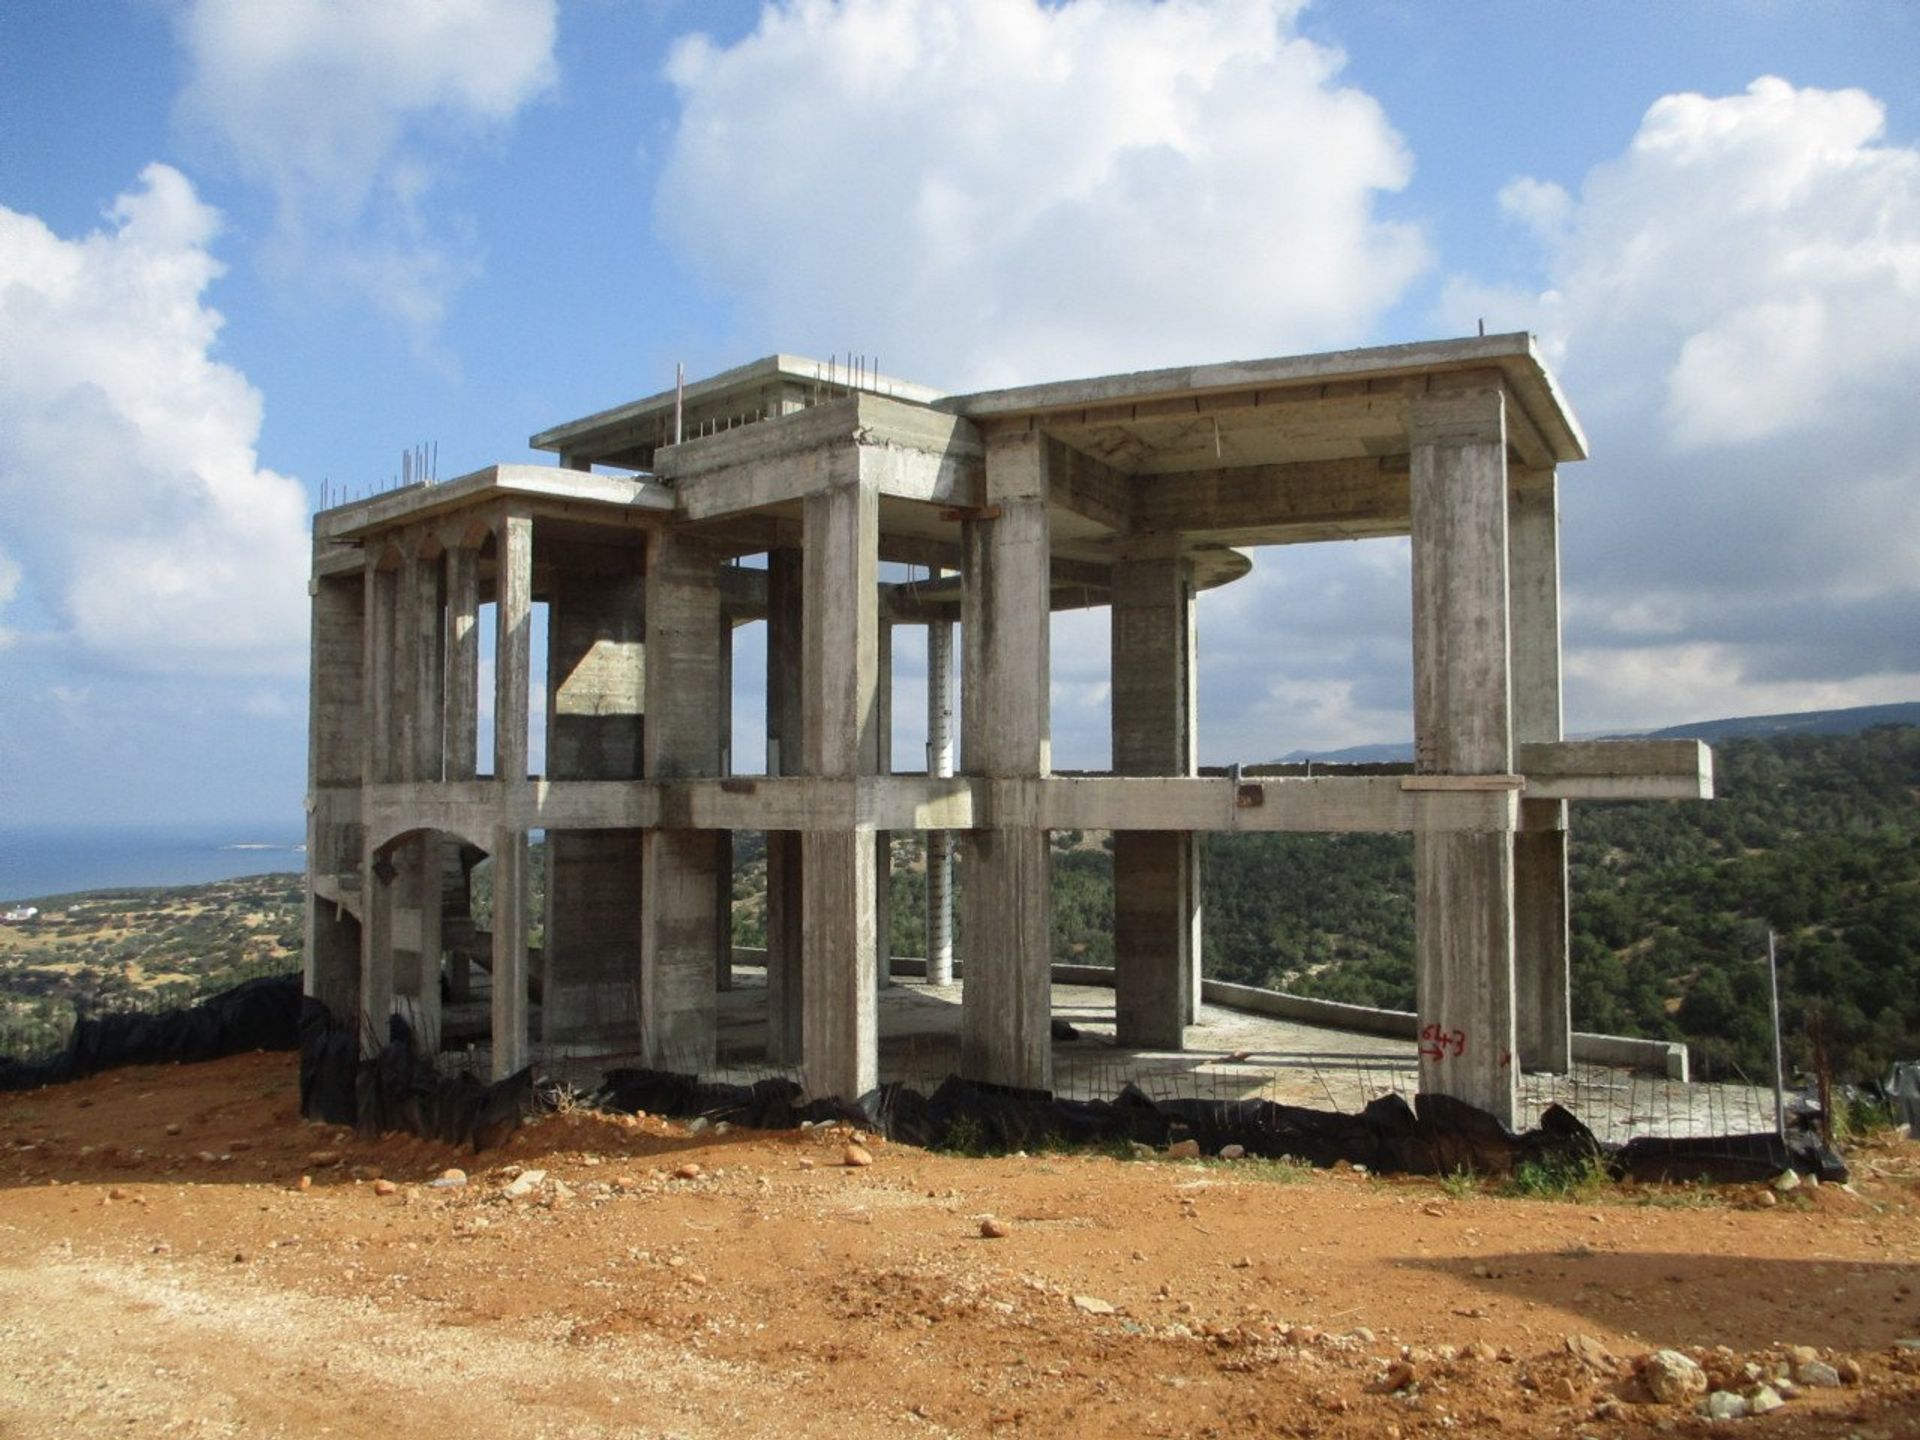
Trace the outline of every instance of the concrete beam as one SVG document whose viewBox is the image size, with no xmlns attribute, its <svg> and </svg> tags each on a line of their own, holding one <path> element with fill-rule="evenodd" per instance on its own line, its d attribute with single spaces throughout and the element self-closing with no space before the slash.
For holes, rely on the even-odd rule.
<svg viewBox="0 0 1920 1440">
<path fill-rule="evenodd" d="M 1139 476 L 1134 527 L 1143 532 L 1184 533 L 1232 543 L 1284 543 L 1406 534 L 1410 524 L 1410 473 L 1405 466 L 1370 457 L 1205 469 L 1177 474 Z"/>
<path fill-rule="evenodd" d="M 803 410 L 661 450 L 655 459 L 658 474 L 674 481 L 681 515 L 690 520 L 710 520 L 797 501 L 813 492 L 857 478 L 880 494 L 932 504 L 974 507 L 981 503 L 981 443 L 970 423 L 944 413 L 861 392 Z"/>
<path fill-rule="evenodd" d="M 1526 776 L 1528 800 L 1661 800 L 1714 798 L 1712 750 L 1705 743 L 1692 740 L 1605 740 L 1595 741 L 1522 742 L 1519 748 L 1519 764 Z"/>
<path fill-rule="evenodd" d="M 510 788 L 503 800 L 491 783 L 373 786 L 365 798 L 365 824 L 370 843 L 380 846 L 413 829 L 436 828 L 485 848 L 495 822 L 531 829 L 628 830 L 663 825 L 681 829 L 793 831 L 850 827 L 926 830 L 1009 829 L 1178 830 L 1216 832 L 1404 833 L 1419 829 L 1472 833 L 1513 830 L 1518 824 L 1519 777 L 1501 777 L 1495 786 L 1417 789 L 1421 777 L 1386 775 L 1263 779 L 1236 784 L 1228 778 L 1070 776 L 993 778 L 964 775 L 943 778 L 901 774 L 888 777 L 732 777 L 660 782 L 538 781 Z"/>
</svg>

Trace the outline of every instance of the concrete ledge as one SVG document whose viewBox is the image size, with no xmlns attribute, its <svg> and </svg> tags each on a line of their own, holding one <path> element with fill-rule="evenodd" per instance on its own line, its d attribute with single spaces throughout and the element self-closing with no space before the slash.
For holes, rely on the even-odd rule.
<svg viewBox="0 0 1920 1440">
<path fill-rule="evenodd" d="M 1418 1032 L 1418 1020 L 1415 1014 L 1289 994 L 1268 989 L 1215 980 L 1202 979 L 1202 1000 L 1225 1007 L 1354 1032 L 1414 1040 Z"/>
<path fill-rule="evenodd" d="M 1326 1028 L 1414 1041 L 1418 1032 L 1418 1017 L 1414 1013 L 1351 1004 L 1211 979 L 1202 979 L 1202 1000 L 1222 1007 Z M 1687 1048 L 1683 1043 L 1576 1032 L 1571 1039 L 1574 1060 L 1651 1072 L 1685 1083 L 1691 1078 Z M 1115 973 L 1110 967 L 1055 963 L 1051 968 L 1054 983 L 1112 987 Z M 925 958 L 896 956 L 890 960 L 891 976 L 922 979 L 928 970 Z M 736 964 L 764 965 L 766 953 L 763 949 L 734 948 Z M 964 963 L 955 959 L 954 978 L 964 977 Z"/>
</svg>

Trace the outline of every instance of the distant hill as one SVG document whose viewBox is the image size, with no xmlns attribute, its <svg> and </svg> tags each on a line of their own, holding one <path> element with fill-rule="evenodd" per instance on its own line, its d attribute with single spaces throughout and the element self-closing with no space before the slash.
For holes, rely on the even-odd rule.
<svg viewBox="0 0 1920 1440">
<path fill-rule="evenodd" d="M 1712 742 L 1738 738 L 1763 739 L 1786 735 L 1849 735 L 1887 724 L 1920 725 L 1920 700 L 1840 709 L 1726 718 L 1687 723 L 1645 732 L 1621 732 L 1575 738 L 1655 738 L 1694 739 Z M 1411 742 L 1368 744 L 1332 750 L 1296 750 L 1281 757 L 1281 763 L 1357 764 L 1410 762 L 1414 756 Z"/>
<path fill-rule="evenodd" d="M 1361 745 L 1334 750 L 1296 750 L 1281 757 L 1280 763 L 1376 764 L 1412 761 L 1414 748 L 1410 742 Z"/>
<path fill-rule="evenodd" d="M 1920 701 L 1827 710 L 1729 718 L 1678 725 L 1648 732 L 1650 738 L 1696 739 L 1710 741 L 1738 738 L 1768 738 L 1792 734 L 1849 735 L 1887 724 L 1920 725 Z"/>
<path fill-rule="evenodd" d="M 1571 826 L 1571 972 L 1574 1022 L 1582 1030 L 1686 1040 L 1706 1074 L 1764 1076 L 1772 1063 L 1765 956 L 1769 929 L 1777 936 L 1785 1043 L 1790 1064 L 1812 1064 L 1823 1054 L 1843 1079 L 1882 1078 L 1892 1062 L 1920 1057 L 1920 726 L 1877 723 L 1907 707 L 1882 706 L 1818 716 L 1762 717 L 1678 728 L 1714 736 L 1716 798 L 1706 803 L 1622 802 L 1576 804 Z M 1208 834 L 1203 871 L 1206 972 L 1216 978 L 1366 1005 L 1413 1008 L 1413 846 L 1406 834 Z M 1112 900 L 1109 856 L 1077 850 L 1054 856 L 1055 954 L 1110 964 Z M 1784 722 L 1847 723 L 1852 735 L 1803 730 L 1746 737 L 1730 727 Z"/>
</svg>

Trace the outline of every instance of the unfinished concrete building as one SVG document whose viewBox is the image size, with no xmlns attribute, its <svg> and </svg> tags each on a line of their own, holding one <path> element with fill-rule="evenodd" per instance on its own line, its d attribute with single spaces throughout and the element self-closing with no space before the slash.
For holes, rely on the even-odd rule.
<svg viewBox="0 0 1920 1440">
<path fill-rule="evenodd" d="M 730 834 L 768 833 L 767 1057 L 820 1095 L 858 1096 L 876 1085 L 888 832 L 928 834 L 931 972 L 942 971 L 953 843 L 964 857 L 962 1072 L 973 1080 L 1049 1089 L 1049 831 L 1113 831 L 1116 1026 L 1121 1045 L 1178 1050 L 1196 1008 L 1203 947 L 1197 837 L 1218 831 L 1408 831 L 1414 836 L 1420 1084 L 1515 1121 L 1517 1071 L 1568 1068 L 1567 801 L 1707 795 L 1709 752 L 1693 742 L 1569 742 L 1562 738 L 1557 466 L 1584 458 L 1583 435 L 1527 335 L 1506 335 L 1106 377 L 959 396 L 781 355 L 544 431 L 532 439 L 558 466 L 504 465 L 335 507 L 314 520 L 308 991 L 378 1033 L 396 1004 L 430 1016 L 448 972 L 458 994 L 470 955 L 491 970 L 491 1069 L 511 1073 L 539 1041 L 637 1051 L 664 1068 L 713 1066 L 716 995 L 730 972 Z M 1247 547 L 1410 535 L 1416 761 L 1402 773 L 1199 773 L 1196 744 L 1195 593 L 1245 574 Z M 1049 745 L 1049 612 L 1084 605 L 1112 609 L 1112 774 L 1054 774 Z M 908 625 L 929 626 L 929 758 L 907 771 L 889 754 L 890 634 Z M 736 624 L 766 620 L 766 775 L 731 774 L 731 635 Z M 546 834 L 551 872 L 543 946 L 529 976 L 527 861 L 530 832 Z M 493 611 L 491 765 L 480 753 L 483 607 Z M 493 860 L 491 926 L 474 931 L 464 884 L 482 854 Z M 527 717 L 544 690 L 546 773 L 529 775 Z M 547 672 L 530 673 L 530 616 L 547 605 Z M 957 764 L 945 654 L 961 651 Z M 884 562 L 912 565 L 912 579 L 882 580 Z"/>
</svg>

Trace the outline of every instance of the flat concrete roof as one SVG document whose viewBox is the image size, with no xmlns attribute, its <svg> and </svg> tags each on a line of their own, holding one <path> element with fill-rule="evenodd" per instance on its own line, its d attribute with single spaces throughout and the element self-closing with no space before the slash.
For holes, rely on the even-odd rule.
<svg viewBox="0 0 1920 1440">
<path fill-rule="evenodd" d="M 685 435 L 692 437 L 711 424 L 725 429 L 729 421 L 756 417 L 762 405 L 778 391 L 819 391 L 822 397 L 862 391 L 926 405 L 940 398 L 942 391 L 872 371 L 850 372 L 845 363 L 782 353 L 761 358 L 708 377 L 688 381 L 679 393 Z M 649 451 L 659 435 L 668 444 L 677 391 L 670 389 L 548 428 L 530 437 L 531 449 L 573 454 L 597 461 L 643 448 Z"/>
<path fill-rule="evenodd" d="M 1488 368 L 1499 369 L 1559 463 L 1587 458 L 1585 435 L 1529 333 L 1504 334 L 1118 374 L 945 397 L 936 406 L 976 421 L 1021 418 L 1072 420 L 1074 412 L 1097 411 L 1105 423 L 1117 423 L 1120 406 L 1153 404 L 1158 417 L 1168 413 L 1164 403 L 1186 398 L 1219 397 L 1338 383 L 1344 395 L 1371 381 L 1402 381 L 1419 376 Z"/>
<path fill-rule="evenodd" d="M 670 515 L 676 505 L 672 491 L 659 483 L 628 476 L 604 476 L 547 465 L 506 464 L 490 466 L 444 482 L 418 483 L 359 499 L 316 513 L 313 524 L 315 539 L 326 541 L 363 540 L 383 529 L 433 516 L 442 515 L 496 499 L 515 497 L 534 502 L 580 502 Z"/>
</svg>

